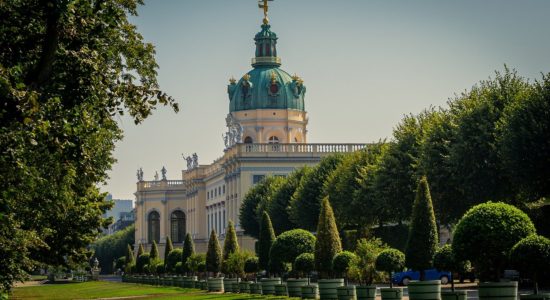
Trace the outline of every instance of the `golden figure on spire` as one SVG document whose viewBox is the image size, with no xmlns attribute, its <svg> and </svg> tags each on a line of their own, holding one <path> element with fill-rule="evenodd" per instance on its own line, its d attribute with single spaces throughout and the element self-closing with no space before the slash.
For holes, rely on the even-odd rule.
<svg viewBox="0 0 550 300">
<path fill-rule="evenodd" d="M 264 15 L 263 24 L 267 24 L 269 23 L 268 14 L 268 9 L 269 9 L 268 5 L 268 1 L 274 1 L 272 0 L 259 0 L 258 7 L 259 5 L 259 8 L 263 9 Z"/>
</svg>

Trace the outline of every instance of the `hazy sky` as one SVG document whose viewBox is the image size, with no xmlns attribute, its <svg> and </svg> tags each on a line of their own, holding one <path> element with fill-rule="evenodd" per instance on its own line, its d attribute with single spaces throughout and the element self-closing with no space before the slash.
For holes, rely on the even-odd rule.
<svg viewBox="0 0 550 300">
<path fill-rule="evenodd" d="M 307 87 L 306 106 L 309 116 L 308 143 L 356 143 L 371 142 L 390 136 L 393 128 L 405 114 L 416 113 L 429 106 L 444 106 L 448 98 L 491 76 L 506 64 L 528 78 L 540 78 L 540 72 L 550 72 L 550 1 L 463 0 L 459 1 L 361 0 L 274 0 L 270 9 L 271 29 L 278 34 L 278 53 L 283 62 L 282 69 L 302 77 Z M 156 45 L 160 87 L 180 103 L 181 110 L 177 115 L 167 108 L 160 108 L 141 125 L 135 126 L 131 120 L 124 117 L 119 119 L 126 137 L 116 145 L 115 156 L 118 160 L 110 174 L 110 181 L 101 189 L 112 193 L 114 198 L 134 199 L 137 168 L 143 167 L 146 180 L 152 180 L 155 172 L 166 165 L 169 179 L 181 179 L 181 171 L 186 165 L 180 154 L 198 153 L 200 164 L 208 164 L 223 154 L 222 134 L 225 130 L 225 117 L 228 112 L 227 82 L 230 77 L 239 78 L 251 69 L 250 60 L 254 54 L 254 34 L 259 31 L 262 17 L 255 0 L 149 0 L 139 11 L 140 15 L 132 19 L 146 40 Z"/>
</svg>

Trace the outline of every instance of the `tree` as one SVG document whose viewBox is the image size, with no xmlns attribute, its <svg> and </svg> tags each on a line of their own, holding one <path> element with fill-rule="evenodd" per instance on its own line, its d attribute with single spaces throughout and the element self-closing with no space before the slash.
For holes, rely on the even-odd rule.
<svg viewBox="0 0 550 300">
<path fill-rule="evenodd" d="M 154 240 L 151 247 L 150 256 L 151 260 L 155 260 L 160 259 L 159 257 L 159 253 L 157 245 L 155 241 Z"/>
<path fill-rule="evenodd" d="M 338 165 L 342 160 L 344 156 L 341 154 L 333 154 L 323 158 L 319 164 L 301 178 L 299 185 L 291 199 L 289 212 L 291 220 L 299 227 L 313 232 L 316 228 L 322 200 L 324 198 L 323 191 L 324 183 L 330 174 Z"/>
<path fill-rule="evenodd" d="M 256 273 L 260 271 L 259 261 L 258 257 L 254 256 L 250 257 L 249 256 L 245 262 L 244 271 L 246 274 Z"/>
<path fill-rule="evenodd" d="M 157 104 L 170 105 L 177 111 L 177 104 L 158 88 L 154 47 L 143 39 L 128 19 L 137 15 L 138 0 L 120 2 L 115 0 L 97 1 L 17 0 L 4 3 L 0 6 L 0 38 L 2 45 L 0 52 L 0 97 L 3 101 L 0 116 L 0 171 L 1 210 L 0 235 L 0 264 L 2 268 L 0 274 L 2 289 L 9 289 L 14 280 L 22 279 L 25 269 L 29 270 L 38 264 L 63 265 L 85 261 L 89 254 L 86 249 L 97 237 L 101 228 L 108 223 L 101 216 L 111 205 L 99 191 L 100 184 L 107 179 L 107 172 L 115 161 L 112 154 L 115 143 L 122 138 L 122 132 L 114 115 L 127 111 L 137 124 L 150 115 Z"/>
<path fill-rule="evenodd" d="M 186 264 L 185 270 L 191 271 L 195 276 L 197 272 L 205 272 L 203 271 L 200 270 L 202 264 L 203 265 L 205 266 L 206 260 L 206 255 L 201 253 L 202 254 L 195 254 L 195 253 L 188 257 Z"/>
<path fill-rule="evenodd" d="M 531 235 L 521 240 L 516 244 L 513 247 L 510 252 L 510 258 L 513 266 L 519 271 L 522 276 L 528 275 L 527 276 L 534 281 L 534 293 L 538 295 L 538 282 L 542 279 L 544 275 L 550 268 L 550 239 L 541 236 Z"/>
<path fill-rule="evenodd" d="M 453 292 L 455 291 L 454 282 L 454 272 L 463 273 L 469 269 L 470 261 L 458 261 L 453 254 L 451 245 L 447 244 L 442 247 L 439 247 L 435 253 L 433 259 L 433 266 L 439 271 L 449 271 L 451 274 L 451 288 Z"/>
<path fill-rule="evenodd" d="M 135 261 L 133 252 L 132 247 L 129 243 L 127 246 L 126 259 L 126 264 L 133 264 Z"/>
<path fill-rule="evenodd" d="M 325 274 L 332 271 L 332 258 L 338 253 L 342 251 L 342 246 L 332 209 L 330 204 L 328 198 L 325 198 L 322 203 L 319 218 L 317 230 L 317 240 L 315 246 L 315 263 L 317 271 Z"/>
<path fill-rule="evenodd" d="M 296 257 L 296 258 L 294 262 L 293 269 L 294 270 L 298 272 L 303 276 L 307 276 L 309 280 L 309 274 L 313 271 L 315 270 L 315 258 L 313 253 L 303 253 Z"/>
<path fill-rule="evenodd" d="M 269 255 L 271 247 L 275 239 L 275 234 L 271 222 L 269 215 L 264 211 L 260 227 L 260 235 L 258 245 L 258 255 L 260 267 L 265 270 L 269 270 Z"/>
<path fill-rule="evenodd" d="M 406 250 L 406 265 L 412 269 L 420 272 L 420 280 L 424 280 L 425 270 L 431 268 L 433 264 L 433 259 L 438 243 L 438 232 L 428 184 L 426 177 L 422 177 L 419 181 L 415 200 L 414 204 Z"/>
<path fill-rule="evenodd" d="M 377 239 L 360 239 L 357 243 L 355 250 L 356 260 L 352 267 L 352 273 L 356 275 L 358 281 L 364 281 L 368 285 L 372 284 L 372 282 L 377 278 L 377 273 L 375 265 L 376 259 L 380 253 L 384 250 L 388 248 L 380 239 L 376 238 Z"/>
<path fill-rule="evenodd" d="M 236 252 L 231 252 L 227 259 L 224 262 L 225 268 L 229 274 L 232 274 L 238 277 L 245 277 L 245 266 L 248 259 L 255 256 L 251 252 L 245 251 L 234 251 Z"/>
<path fill-rule="evenodd" d="M 177 263 L 182 261 L 182 249 L 175 249 L 171 251 L 170 251 L 166 257 L 164 261 L 165 270 L 166 272 L 175 273 L 176 271 L 176 265 Z"/>
<path fill-rule="evenodd" d="M 312 171 L 311 168 L 307 166 L 300 167 L 302 168 L 297 169 L 286 177 L 278 188 L 274 189 L 268 209 L 268 213 L 271 217 L 271 220 L 275 231 L 280 233 L 296 228 L 296 224 L 291 220 L 289 215 L 290 203 L 292 197 L 298 187 L 303 176 Z"/>
<path fill-rule="evenodd" d="M 145 253 L 145 251 L 143 246 L 144 245 L 140 243 L 138 248 L 138 252 L 137 253 L 136 258 Z"/>
<path fill-rule="evenodd" d="M 302 229 L 295 229 L 283 233 L 276 238 L 270 249 L 269 256 L 270 259 L 269 266 L 279 266 L 290 263 L 291 264 L 295 261 L 296 257 L 304 253 L 310 253 L 314 252 L 316 239 L 312 233 Z"/>
<path fill-rule="evenodd" d="M 535 83 L 527 97 L 522 97 L 506 107 L 504 116 L 499 121 L 499 130 L 498 145 L 500 146 L 504 167 L 512 178 L 522 194 L 522 198 L 533 202 L 543 197 L 550 197 L 550 158 L 546 154 L 550 152 L 550 74 L 543 75 L 542 80 Z"/>
<path fill-rule="evenodd" d="M 221 269 L 222 261 L 222 253 L 216 233 L 214 230 L 212 230 L 209 241 L 208 245 L 208 249 L 206 255 L 206 269 L 208 272 L 219 273 Z"/>
<path fill-rule="evenodd" d="M 166 266 L 166 261 L 169 253 L 174 250 L 174 248 L 170 237 L 168 235 L 166 238 L 165 247 L 164 256 L 165 264 L 165 268 Z M 175 264 L 174 265 L 175 267 Z"/>
<path fill-rule="evenodd" d="M 239 219 L 240 219 L 240 223 L 246 234 L 258 239 L 259 239 L 259 233 L 260 223 L 263 212 L 260 208 L 267 209 L 271 200 L 270 198 L 274 192 L 283 181 L 283 178 L 268 176 L 258 183 L 246 193 L 241 205 Z"/>
<path fill-rule="evenodd" d="M 129 244 L 134 244 L 135 236 L 134 226 L 132 225 L 111 235 L 105 236 L 99 239 L 91 245 L 91 248 L 94 252 L 94 256 L 98 258 L 101 270 L 102 273 L 107 274 L 114 272 L 112 262 L 119 257 L 127 254 Z"/>
<path fill-rule="evenodd" d="M 236 234 L 233 223 L 231 220 L 229 220 L 226 234 L 224 242 L 223 255 L 223 259 L 224 261 L 228 259 L 230 254 L 235 252 L 239 252 L 239 247 Z"/>
<path fill-rule="evenodd" d="M 191 237 L 190 233 L 187 233 L 184 241 L 182 255 L 182 267 L 184 272 L 187 271 L 192 271 L 187 269 L 187 261 L 194 253 L 194 243 L 192 238 Z"/>
<path fill-rule="evenodd" d="M 136 271 L 139 273 L 143 273 L 147 272 L 147 270 L 146 266 L 148 266 L 149 265 L 151 260 L 150 258 L 150 254 L 149 253 L 145 253 L 140 255 L 139 255 L 136 260 Z"/>
<path fill-rule="evenodd" d="M 348 275 L 349 277 L 348 272 L 356 259 L 356 255 L 352 252 L 346 251 L 342 251 L 334 256 L 333 261 L 332 263 L 334 272 L 344 276 L 347 281 Z"/>
<path fill-rule="evenodd" d="M 389 276 L 390 288 L 393 288 L 392 275 L 393 272 L 397 272 L 403 270 L 405 266 L 405 256 L 400 250 L 390 248 L 383 251 L 379 254 L 377 258 L 375 263 L 376 269 L 380 271 L 387 272 Z"/>
<path fill-rule="evenodd" d="M 456 227 L 454 234 L 454 239 L 452 245 L 453 254 L 459 261 L 464 260 L 470 260 L 475 269 L 478 274 L 480 281 L 498 281 L 504 268 L 508 263 L 508 254 L 514 245 L 522 239 L 530 235 L 535 233 L 535 227 L 527 215 L 517 208 L 511 205 L 503 203 L 486 202 L 473 207 L 461 218 Z"/>
</svg>

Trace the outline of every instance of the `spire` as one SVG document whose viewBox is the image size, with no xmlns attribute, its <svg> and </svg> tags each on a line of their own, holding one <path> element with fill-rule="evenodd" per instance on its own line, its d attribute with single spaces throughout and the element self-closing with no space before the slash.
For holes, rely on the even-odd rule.
<svg viewBox="0 0 550 300">
<path fill-rule="evenodd" d="M 279 57 L 277 57 L 276 42 L 277 44 L 277 35 L 270 30 L 270 26 L 268 16 L 268 1 L 274 1 L 272 0 L 260 0 L 258 6 L 263 9 L 264 17 L 261 31 L 257 33 L 254 39 L 256 46 L 255 58 L 252 59 L 252 67 L 263 66 L 275 66 L 277 67 L 281 65 L 281 61 Z"/>
</svg>

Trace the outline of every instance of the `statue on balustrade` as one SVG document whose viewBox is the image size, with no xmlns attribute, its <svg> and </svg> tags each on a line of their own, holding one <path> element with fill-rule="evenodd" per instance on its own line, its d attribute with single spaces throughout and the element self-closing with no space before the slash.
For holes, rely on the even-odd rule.
<svg viewBox="0 0 550 300">
<path fill-rule="evenodd" d="M 162 178 L 162 180 L 167 180 L 166 175 L 167 171 L 165 167 L 163 166 L 161 170 Z"/>
<path fill-rule="evenodd" d="M 143 181 L 144 179 L 144 173 L 141 167 L 137 170 L 137 178 L 139 182 Z"/>
</svg>

